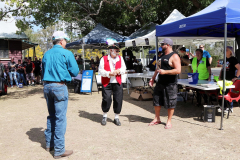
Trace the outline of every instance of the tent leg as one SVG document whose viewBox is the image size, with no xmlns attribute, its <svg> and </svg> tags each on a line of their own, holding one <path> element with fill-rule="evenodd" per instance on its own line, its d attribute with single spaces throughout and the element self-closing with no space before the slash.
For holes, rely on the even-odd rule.
<svg viewBox="0 0 240 160">
<path fill-rule="evenodd" d="M 143 66 L 145 66 L 146 62 L 145 64 L 145 59 L 143 45 L 142 47 L 143 59 L 143 63 L 144 61 Z"/>
<path fill-rule="evenodd" d="M 84 42 L 82 45 L 82 50 L 83 54 L 82 52 L 83 56 L 83 70 L 85 70 L 85 62 L 84 49 Z"/>
<path fill-rule="evenodd" d="M 158 59 L 157 60 L 158 56 L 158 37 L 156 35 L 156 63 Z M 156 67 L 157 69 L 157 64 Z"/>
<path fill-rule="evenodd" d="M 224 69 L 223 80 L 223 84 L 222 99 L 222 106 L 221 119 L 220 130 L 223 130 L 223 122 L 224 106 L 224 100 L 225 90 L 225 86 L 226 70 L 226 54 L 227 40 L 226 42 L 227 38 L 227 23 L 225 23 L 224 26 L 224 67 L 223 65 Z"/>
</svg>

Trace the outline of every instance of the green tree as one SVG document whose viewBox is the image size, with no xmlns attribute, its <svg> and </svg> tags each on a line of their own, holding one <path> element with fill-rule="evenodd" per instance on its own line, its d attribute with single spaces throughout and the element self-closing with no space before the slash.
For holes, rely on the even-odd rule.
<svg viewBox="0 0 240 160">
<path fill-rule="evenodd" d="M 127 36 L 129 35 L 146 24 L 153 22 L 160 24 L 165 20 L 174 9 L 177 9 L 186 16 L 191 15 L 211 4 L 214 0 L 44 0 L 46 1 L 38 0 L 9 0 L 8 3 L 10 7 L 14 5 L 16 9 L 6 8 L 0 10 L 0 20 L 7 16 L 7 13 L 11 13 L 15 16 L 22 16 L 24 19 L 18 20 L 17 25 L 22 31 L 26 30 L 29 26 L 36 25 L 40 25 L 44 28 L 54 25 L 59 21 L 65 22 L 68 24 L 75 24 L 73 25 L 67 25 L 69 31 L 71 32 L 75 29 L 79 29 L 81 36 L 86 34 L 98 23 L 102 23 L 106 27 L 116 32 Z"/>
</svg>

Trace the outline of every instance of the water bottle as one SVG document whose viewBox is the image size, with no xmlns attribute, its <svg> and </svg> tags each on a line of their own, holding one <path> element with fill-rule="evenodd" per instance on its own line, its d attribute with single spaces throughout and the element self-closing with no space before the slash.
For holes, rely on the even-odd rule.
<svg viewBox="0 0 240 160">
<path fill-rule="evenodd" d="M 211 82 L 214 82 L 214 76 L 215 75 L 211 74 Z"/>
</svg>

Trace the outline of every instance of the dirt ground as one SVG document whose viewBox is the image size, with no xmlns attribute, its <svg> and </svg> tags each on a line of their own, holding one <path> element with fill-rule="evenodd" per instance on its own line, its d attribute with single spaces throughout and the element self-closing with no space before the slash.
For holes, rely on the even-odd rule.
<svg viewBox="0 0 240 160">
<path fill-rule="evenodd" d="M 150 159 L 156 160 L 161 159 L 224 159 L 239 159 L 240 153 L 240 138 L 239 134 L 240 118 L 240 109 L 236 104 L 234 110 L 229 119 L 224 118 L 224 130 L 219 130 L 220 126 L 220 116 L 217 114 L 215 123 L 205 123 L 198 119 L 202 111 L 202 108 L 196 107 L 188 99 L 187 103 L 179 102 L 175 111 L 172 122 L 173 126 L 170 130 L 163 129 L 167 119 L 167 111 L 162 108 L 161 115 L 161 121 L 164 123 L 154 126 L 147 126 L 154 116 L 154 109 L 152 105 L 152 101 L 138 101 L 131 98 L 125 89 L 123 107 L 120 119 L 122 126 L 118 127 L 113 122 L 114 114 L 112 108 L 108 115 L 108 122 L 106 126 L 101 126 L 100 122 L 102 118 L 101 103 L 101 93 L 96 93 L 83 95 L 71 93 L 69 95 L 69 102 L 67 116 L 66 149 L 73 149 L 75 153 L 71 156 L 63 159 L 81 160 L 90 159 L 125 159 L 139 159 L 143 160 Z M 47 109 L 46 102 L 43 96 L 42 86 L 35 87 L 15 88 L 9 90 L 9 94 L 0 98 L 0 160 L 40 160 L 53 159 L 53 152 L 50 153 L 45 151 L 45 144 L 44 131 L 46 128 Z"/>
</svg>

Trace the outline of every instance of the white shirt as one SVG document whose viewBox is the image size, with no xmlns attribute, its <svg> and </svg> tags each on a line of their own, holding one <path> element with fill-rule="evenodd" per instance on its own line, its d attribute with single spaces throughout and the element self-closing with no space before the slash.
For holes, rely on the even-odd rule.
<svg viewBox="0 0 240 160">
<path fill-rule="evenodd" d="M 118 83 L 116 79 L 116 76 L 109 76 L 109 73 L 114 71 L 115 70 L 114 65 L 120 60 L 118 55 L 115 59 L 114 59 L 110 57 L 112 56 L 108 55 L 109 64 L 110 68 L 111 71 L 106 71 L 104 68 L 104 58 L 101 58 L 99 68 L 99 72 L 102 77 L 106 77 L 110 78 L 110 83 Z M 120 75 L 121 75 L 125 74 L 126 70 L 126 66 L 124 61 L 122 57 L 120 55 L 121 61 L 121 68 L 119 68 L 120 72 L 119 76 Z M 122 80 L 123 82 L 123 79 Z"/>
</svg>

